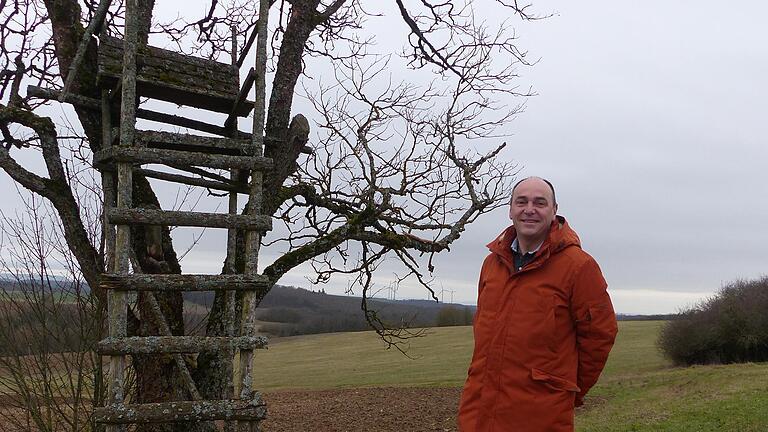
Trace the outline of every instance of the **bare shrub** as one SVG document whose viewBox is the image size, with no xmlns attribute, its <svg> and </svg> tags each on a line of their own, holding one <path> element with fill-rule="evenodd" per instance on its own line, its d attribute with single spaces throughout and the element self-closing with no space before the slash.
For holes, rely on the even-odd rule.
<svg viewBox="0 0 768 432">
<path fill-rule="evenodd" d="M 4 215 L 0 221 L 0 271 L 3 281 L 0 291 L 0 431 L 32 430 L 47 431 L 77 431 L 92 430 L 91 416 L 93 404 L 102 390 L 94 386 L 94 379 L 99 372 L 99 357 L 93 352 L 100 333 L 97 299 L 93 298 L 64 241 L 60 227 L 50 208 L 33 197 L 26 204 L 26 212 L 12 218 Z"/>
<path fill-rule="evenodd" d="M 768 361 L 768 282 L 768 277 L 750 281 L 736 281 L 722 288 L 717 295 L 697 306 L 681 313 L 678 319 L 670 321 L 663 327 L 657 343 L 662 352 L 676 364 L 680 365 L 751 362 Z"/>
</svg>

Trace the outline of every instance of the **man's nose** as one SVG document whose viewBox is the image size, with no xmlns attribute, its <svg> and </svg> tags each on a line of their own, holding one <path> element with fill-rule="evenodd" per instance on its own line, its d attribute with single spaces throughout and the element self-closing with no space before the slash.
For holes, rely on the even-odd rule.
<svg viewBox="0 0 768 432">
<path fill-rule="evenodd" d="M 533 204 L 534 203 L 528 203 L 526 204 L 523 210 L 524 212 L 529 213 L 533 212 L 535 208 Z"/>
</svg>

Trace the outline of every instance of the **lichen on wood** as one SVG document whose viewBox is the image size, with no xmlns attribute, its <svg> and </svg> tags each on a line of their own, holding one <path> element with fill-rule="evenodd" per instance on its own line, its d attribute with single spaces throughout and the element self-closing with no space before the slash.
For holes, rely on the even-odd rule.
<svg viewBox="0 0 768 432">
<path fill-rule="evenodd" d="M 107 164 L 115 162 L 130 162 L 140 164 L 158 164 L 188 166 L 199 166 L 212 168 L 227 169 L 233 168 L 255 170 L 266 170 L 271 168 L 272 164 L 271 159 L 258 156 L 213 155 L 204 153 L 174 150 L 142 148 L 110 147 L 94 153 L 94 165 Z"/>
<path fill-rule="evenodd" d="M 111 337 L 106 338 L 98 343 L 97 350 L 101 355 L 148 354 L 193 353 L 204 351 L 213 351 L 237 349 L 250 350 L 267 348 L 267 338 L 262 336 L 216 337 L 186 336 L 145 336 L 143 337 L 123 337 L 119 338 Z"/>
<path fill-rule="evenodd" d="M 106 210 L 109 223 L 120 225 L 164 225 L 221 228 L 228 228 L 243 229 L 251 231 L 264 232 L 271 229 L 271 217 L 257 214 L 252 215 L 230 214 L 159 210 L 142 208 L 124 209 L 111 208 Z"/>
<path fill-rule="evenodd" d="M 212 154 L 242 155 L 246 156 L 255 154 L 255 152 L 247 139 L 234 139 L 228 138 L 203 136 L 180 133 L 153 131 L 136 131 L 136 146 L 163 149 L 187 151 L 193 151 Z"/>
<path fill-rule="evenodd" d="M 139 95 L 185 105 L 229 114 L 234 111 L 237 116 L 247 116 L 253 104 L 245 100 L 237 104 L 239 91 L 239 70 L 232 65 L 182 54 L 154 47 L 140 47 L 137 55 L 138 73 L 136 78 Z M 123 41 L 107 36 L 100 36 L 98 67 L 99 86 L 113 88 L 121 78 L 123 46 Z"/>
<path fill-rule="evenodd" d="M 261 294 L 271 287 L 271 283 L 267 277 L 262 275 L 248 275 L 238 274 L 216 275 L 173 274 L 102 274 L 99 287 L 106 290 L 129 291 L 210 291 L 219 290 L 254 291 Z"/>
<path fill-rule="evenodd" d="M 94 409 L 94 420 L 98 423 L 114 424 L 161 423 L 180 421 L 240 420 L 263 420 L 266 416 L 266 405 L 258 395 L 251 399 L 208 401 L 188 401 L 126 405 L 116 405 Z"/>
</svg>

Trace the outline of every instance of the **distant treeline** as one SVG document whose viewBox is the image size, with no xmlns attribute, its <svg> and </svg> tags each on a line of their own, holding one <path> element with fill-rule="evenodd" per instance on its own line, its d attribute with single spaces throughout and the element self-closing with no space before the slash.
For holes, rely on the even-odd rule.
<svg viewBox="0 0 768 432">
<path fill-rule="evenodd" d="M 617 319 L 620 321 L 665 321 L 677 319 L 679 316 L 679 314 L 661 314 L 645 315 L 625 314 L 617 314 Z"/>
<path fill-rule="evenodd" d="M 33 280 L 16 280 L 0 279 L 0 357 L 19 358 L 30 354 L 81 351 L 91 350 L 99 337 L 98 321 L 94 319 L 96 307 L 95 303 L 87 294 L 83 294 L 83 284 L 79 281 L 73 281 L 61 279 L 49 279 L 43 283 Z"/>
<path fill-rule="evenodd" d="M 323 290 L 313 291 L 295 287 L 275 285 L 256 310 L 261 332 L 275 336 L 284 336 L 321 333 L 371 330 L 361 309 L 361 299 L 357 297 L 326 294 Z M 390 326 L 431 327 L 471 325 L 476 310 L 475 306 L 439 303 L 432 300 L 390 300 L 373 298 L 368 300 L 368 305 Z M 189 334 L 203 334 L 208 311 L 213 304 L 214 292 L 189 292 L 183 294 L 186 301 L 202 306 L 201 308 L 191 308 L 185 317 L 185 326 Z M 639 315 L 633 314 L 618 314 L 618 320 L 625 321 L 676 320 L 680 315 L 672 314 Z M 72 344 L 64 330 L 59 341 L 41 340 L 43 344 L 58 350 Z M 69 280 L 51 280 L 46 291 L 50 292 L 67 291 Z M 0 290 L 9 293 L 17 289 L 18 282 L 0 277 Z M 12 322 L 22 332 L 28 332 L 32 323 Z M 66 316 L 77 313 L 73 304 L 71 312 L 65 305 L 59 312 Z M 21 281 L 28 288 L 36 283 L 31 281 Z M 87 293 L 87 286 L 80 285 L 81 294 Z M 19 319 L 17 313 L 13 320 Z M 54 324 L 50 320 L 47 325 Z"/>
<path fill-rule="evenodd" d="M 361 307 L 361 301 L 359 297 L 331 295 L 321 291 L 312 291 L 300 288 L 276 285 L 265 297 L 257 310 L 257 318 L 260 322 L 261 332 L 276 336 L 289 336 L 293 335 L 370 330 Z M 378 316 L 391 326 L 426 327 L 461 325 L 471 325 L 475 307 L 455 304 L 446 304 L 428 300 L 402 300 L 368 299 L 368 306 L 377 312 Z M 185 293 L 185 300 L 209 307 L 213 301 L 213 293 Z"/>
</svg>

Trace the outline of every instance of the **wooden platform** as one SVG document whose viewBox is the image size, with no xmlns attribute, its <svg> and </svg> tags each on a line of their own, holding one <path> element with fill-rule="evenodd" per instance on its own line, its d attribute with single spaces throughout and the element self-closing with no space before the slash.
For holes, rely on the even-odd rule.
<svg viewBox="0 0 768 432">
<path fill-rule="evenodd" d="M 206 59 L 184 55 L 180 53 L 153 47 L 140 47 L 137 56 L 137 96 L 146 97 L 197 108 L 229 114 L 232 113 L 240 91 L 238 84 L 238 70 L 236 66 Z M 99 85 L 105 88 L 115 89 L 122 73 L 123 61 L 122 40 L 107 36 L 99 36 L 98 77 Z M 234 110 L 237 116 L 246 117 L 253 106 L 253 102 L 245 100 Z"/>
</svg>

